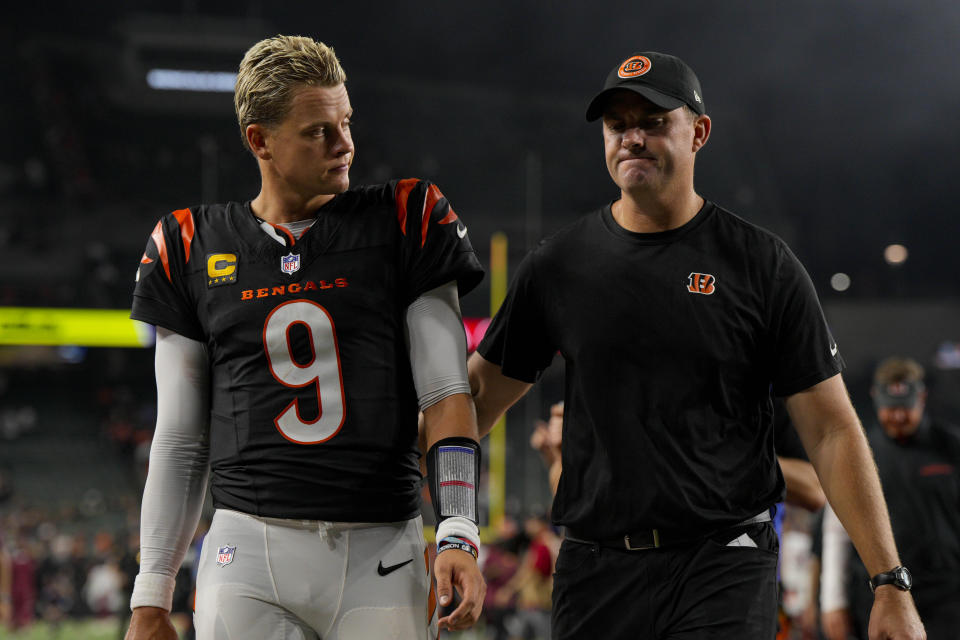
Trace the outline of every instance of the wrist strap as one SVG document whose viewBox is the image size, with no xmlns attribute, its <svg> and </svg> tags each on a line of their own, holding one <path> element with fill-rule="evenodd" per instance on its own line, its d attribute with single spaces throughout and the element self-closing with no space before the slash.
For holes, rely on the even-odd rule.
<svg viewBox="0 0 960 640">
<path fill-rule="evenodd" d="M 441 553 L 450 549 L 458 549 L 469 553 L 476 559 L 478 558 L 479 550 L 473 543 L 465 539 L 454 537 L 447 537 L 438 541 L 437 554 Z"/>
<path fill-rule="evenodd" d="M 470 520 L 457 516 L 452 518 L 448 518 L 437 525 L 437 549 L 439 552 L 440 543 L 448 539 L 459 539 L 472 545 L 474 549 L 480 550 L 480 529 Z"/>
<path fill-rule="evenodd" d="M 887 572 L 880 573 L 872 577 L 868 582 L 872 592 L 875 592 L 876 588 L 888 584 L 892 584 L 898 589 L 904 591 L 909 591 L 912 587 L 912 577 L 909 571 L 901 565 Z"/>
<path fill-rule="evenodd" d="M 148 606 L 171 610 L 175 583 L 175 578 L 160 573 L 141 573 L 136 576 L 130 603 L 131 610 L 139 607 Z"/>
</svg>

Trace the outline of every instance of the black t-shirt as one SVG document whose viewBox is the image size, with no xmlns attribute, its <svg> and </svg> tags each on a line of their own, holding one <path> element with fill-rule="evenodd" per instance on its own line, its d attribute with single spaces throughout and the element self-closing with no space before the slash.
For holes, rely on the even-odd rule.
<svg viewBox="0 0 960 640">
<path fill-rule="evenodd" d="M 927 605 L 957 600 L 960 596 L 960 428 L 926 416 L 910 440 L 900 443 L 888 437 L 878 425 L 867 433 L 873 450 L 889 512 L 895 538 L 902 562 L 914 574 L 915 594 L 918 604 Z M 865 572 L 861 569 L 861 579 L 853 584 L 864 584 Z"/>
<path fill-rule="evenodd" d="M 771 507 L 784 491 L 774 452 L 770 392 L 782 397 L 805 389 L 841 371 L 842 365 L 810 279 L 781 239 L 708 202 L 696 216 L 681 228 L 650 234 L 628 232 L 614 221 L 609 206 L 586 216 L 541 243 L 521 263 L 504 303 L 478 349 L 483 357 L 500 366 L 507 377 L 534 382 L 559 350 L 566 364 L 563 471 L 553 510 L 554 520 L 584 535 L 615 536 L 640 529 L 720 526 L 735 523 Z"/>
<path fill-rule="evenodd" d="M 404 310 L 419 294 L 456 279 L 461 296 L 476 286 L 484 274 L 463 226 L 436 186 L 413 179 L 347 190 L 322 207 L 313 226 L 296 239 L 284 229 L 285 247 L 265 232 L 246 202 L 179 210 L 161 219 L 150 238 L 138 274 L 131 317 L 172 330 L 207 345 L 211 369 L 210 456 L 214 505 L 262 516 L 360 522 L 397 521 L 415 516 L 419 509 L 417 426 L 418 406 L 404 334 Z"/>
</svg>

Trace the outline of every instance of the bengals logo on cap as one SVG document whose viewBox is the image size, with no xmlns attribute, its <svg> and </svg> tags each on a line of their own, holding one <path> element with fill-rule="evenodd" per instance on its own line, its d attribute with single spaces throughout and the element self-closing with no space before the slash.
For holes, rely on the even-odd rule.
<svg viewBox="0 0 960 640">
<path fill-rule="evenodd" d="M 628 78 L 637 77 L 645 74 L 651 69 L 652 65 L 651 61 L 646 56 L 636 55 L 629 58 L 621 64 L 618 70 L 618 76 L 621 78 Z"/>
</svg>

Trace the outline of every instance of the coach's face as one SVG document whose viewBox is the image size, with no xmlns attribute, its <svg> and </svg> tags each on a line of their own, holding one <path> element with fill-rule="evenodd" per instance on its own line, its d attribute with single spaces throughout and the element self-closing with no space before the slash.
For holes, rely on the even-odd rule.
<svg viewBox="0 0 960 640">
<path fill-rule="evenodd" d="M 666 110 L 654 104 L 645 98 L 629 90 L 621 90 L 612 94 L 605 106 L 603 117 L 603 133 L 607 168 L 614 182 L 625 192 L 643 191 L 661 193 L 673 187 L 692 187 L 695 154 L 705 144 L 710 132 L 710 119 L 706 116 L 697 116 L 685 108 Z"/>
<path fill-rule="evenodd" d="M 341 84 L 333 87 L 304 86 L 294 92 L 288 114 L 280 124 L 263 128 L 264 144 L 267 162 L 264 169 L 272 172 L 279 187 L 306 200 L 322 195 L 341 193 L 349 187 L 349 170 L 354 157 L 354 148 L 350 127 L 353 112 L 345 85 Z"/>
</svg>

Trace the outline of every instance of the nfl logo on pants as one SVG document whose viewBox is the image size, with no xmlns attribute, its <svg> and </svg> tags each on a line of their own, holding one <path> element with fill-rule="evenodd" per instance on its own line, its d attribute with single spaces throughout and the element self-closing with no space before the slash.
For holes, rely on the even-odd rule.
<svg viewBox="0 0 960 640">
<path fill-rule="evenodd" d="M 281 257 L 281 271 L 287 274 L 291 274 L 299 270 L 300 266 L 300 255 L 291 253 Z"/>
<path fill-rule="evenodd" d="M 235 554 L 236 546 L 225 545 L 218 548 L 216 563 L 220 566 L 226 566 L 232 562 Z"/>
</svg>

